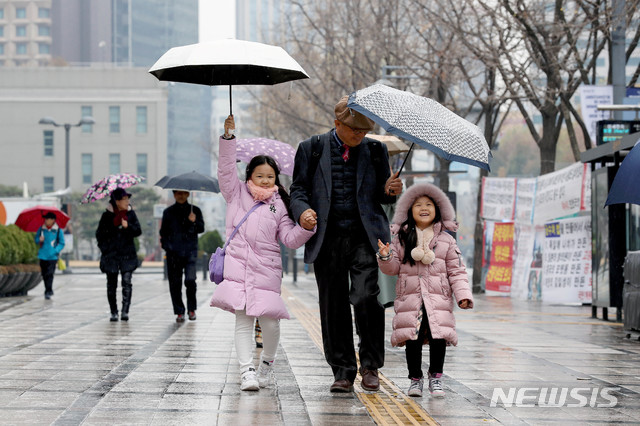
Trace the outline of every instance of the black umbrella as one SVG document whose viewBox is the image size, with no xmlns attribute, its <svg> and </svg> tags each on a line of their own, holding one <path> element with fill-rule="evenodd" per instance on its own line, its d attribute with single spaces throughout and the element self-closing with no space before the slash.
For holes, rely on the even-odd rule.
<svg viewBox="0 0 640 426">
<path fill-rule="evenodd" d="M 165 176 L 158 181 L 155 185 L 165 189 L 178 190 L 191 192 L 194 191 L 199 191 L 219 193 L 220 191 L 218 182 L 215 178 L 201 174 L 195 171 L 175 176 Z M 191 204 L 193 207 L 193 193 L 191 194 L 192 200 Z"/>
<path fill-rule="evenodd" d="M 175 176 L 166 176 L 160 179 L 155 185 L 165 189 L 189 191 L 199 191 L 219 193 L 220 191 L 218 182 L 215 178 L 201 174 L 195 171 L 190 172 Z"/>
<path fill-rule="evenodd" d="M 224 39 L 171 48 L 148 70 L 159 80 L 207 85 L 229 85 L 230 103 L 230 115 L 231 113 L 231 85 L 272 85 L 288 81 L 310 78 L 300 65 L 281 47 L 254 42 L 231 39 Z"/>
</svg>

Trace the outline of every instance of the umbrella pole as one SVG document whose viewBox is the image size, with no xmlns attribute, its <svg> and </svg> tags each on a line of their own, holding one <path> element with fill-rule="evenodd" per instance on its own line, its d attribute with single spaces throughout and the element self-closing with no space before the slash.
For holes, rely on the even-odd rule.
<svg viewBox="0 0 640 426">
<path fill-rule="evenodd" d="M 412 142 L 412 144 L 410 147 L 409 151 L 408 151 L 406 156 L 403 161 L 401 166 L 398 172 L 398 176 L 399 176 L 403 169 L 406 162 L 412 151 L 414 147 L 415 143 Z"/>
<path fill-rule="evenodd" d="M 230 115 L 232 115 L 232 85 L 229 85 L 229 93 L 230 111 Z"/>
</svg>

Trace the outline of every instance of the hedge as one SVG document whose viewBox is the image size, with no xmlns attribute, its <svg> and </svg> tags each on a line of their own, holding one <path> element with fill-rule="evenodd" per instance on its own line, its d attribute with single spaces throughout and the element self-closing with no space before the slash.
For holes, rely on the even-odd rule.
<svg viewBox="0 0 640 426">
<path fill-rule="evenodd" d="M 5 226 L 0 224 L 0 265 L 29 264 L 37 263 L 37 253 L 38 249 L 34 239 L 34 234 L 26 232 L 14 225 Z"/>
</svg>

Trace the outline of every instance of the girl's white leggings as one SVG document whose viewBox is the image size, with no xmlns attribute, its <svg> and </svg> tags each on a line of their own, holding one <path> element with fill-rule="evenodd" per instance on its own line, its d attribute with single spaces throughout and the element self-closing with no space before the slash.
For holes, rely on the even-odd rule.
<svg viewBox="0 0 640 426">
<path fill-rule="evenodd" d="M 242 373 L 254 367 L 253 360 L 255 346 L 254 333 L 254 327 L 255 317 L 247 316 L 244 310 L 236 310 L 235 337 L 235 345 L 241 374 Z M 261 360 L 272 362 L 275 359 L 280 337 L 280 333 L 279 320 L 263 316 L 258 318 L 262 330 L 263 344 Z"/>
</svg>

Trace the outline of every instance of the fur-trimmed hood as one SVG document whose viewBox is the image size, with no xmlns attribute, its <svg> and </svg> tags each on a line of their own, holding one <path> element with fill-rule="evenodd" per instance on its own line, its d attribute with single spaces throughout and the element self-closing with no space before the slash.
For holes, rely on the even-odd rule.
<svg viewBox="0 0 640 426">
<path fill-rule="evenodd" d="M 442 226 L 446 229 L 453 232 L 457 231 L 458 225 L 455 219 L 456 217 L 455 211 L 451 202 L 445 193 L 439 188 L 433 184 L 425 183 L 411 186 L 403 193 L 397 202 L 395 208 L 395 213 L 393 217 L 392 224 L 399 228 L 403 222 L 407 220 L 407 214 L 415 200 L 421 196 L 428 196 L 438 206 L 440 213 Z"/>
</svg>

